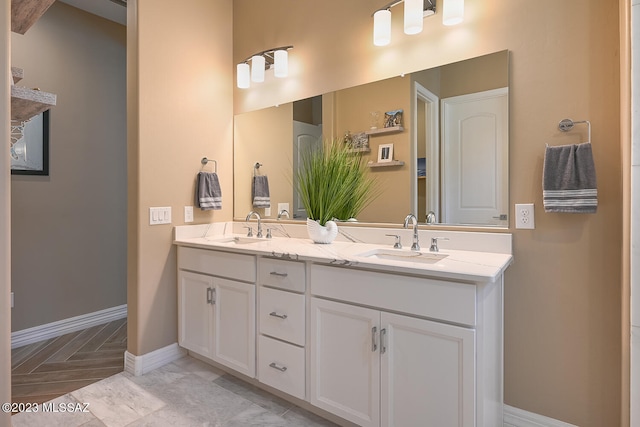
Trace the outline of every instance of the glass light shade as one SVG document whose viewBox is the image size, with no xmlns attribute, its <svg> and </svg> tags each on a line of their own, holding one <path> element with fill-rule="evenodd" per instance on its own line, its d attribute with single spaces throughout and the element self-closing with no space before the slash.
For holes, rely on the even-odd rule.
<svg viewBox="0 0 640 427">
<path fill-rule="evenodd" d="M 416 34 L 420 33 L 423 29 L 423 8 L 424 0 L 404 0 L 404 33 L 409 35 Z"/>
<path fill-rule="evenodd" d="M 246 89 L 250 87 L 250 68 L 249 64 L 245 63 L 241 63 L 237 65 L 237 87 L 241 89 Z"/>
<path fill-rule="evenodd" d="M 288 54 L 287 50 L 276 50 L 274 53 L 274 76 L 280 78 L 286 77 L 288 74 Z"/>
<path fill-rule="evenodd" d="M 374 13 L 374 27 L 373 42 L 375 46 L 384 46 L 389 44 L 391 40 L 391 10 L 380 10 Z"/>
<path fill-rule="evenodd" d="M 259 83 L 264 82 L 265 74 L 265 60 L 264 56 L 260 55 L 252 56 L 251 65 L 251 81 Z"/>
<path fill-rule="evenodd" d="M 444 0 L 443 9 L 443 24 L 449 26 L 455 25 L 462 22 L 464 18 L 464 0 Z"/>
</svg>

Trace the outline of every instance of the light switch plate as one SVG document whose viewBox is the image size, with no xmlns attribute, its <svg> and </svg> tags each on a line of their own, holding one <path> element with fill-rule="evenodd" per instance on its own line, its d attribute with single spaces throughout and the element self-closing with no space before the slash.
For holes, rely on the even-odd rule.
<svg viewBox="0 0 640 427">
<path fill-rule="evenodd" d="M 193 206 L 184 206 L 184 222 L 186 223 L 195 221 L 194 220 L 194 215 Z"/>
<path fill-rule="evenodd" d="M 149 207 L 149 216 L 150 220 L 149 221 L 150 225 L 171 224 L 171 207 Z"/>
</svg>

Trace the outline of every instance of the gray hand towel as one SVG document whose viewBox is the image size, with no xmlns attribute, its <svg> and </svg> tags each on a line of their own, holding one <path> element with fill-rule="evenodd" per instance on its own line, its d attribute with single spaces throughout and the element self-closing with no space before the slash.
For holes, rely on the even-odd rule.
<svg viewBox="0 0 640 427">
<path fill-rule="evenodd" d="M 208 172 L 199 172 L 197 179 L 196 198 L 196 205 L 203 210 L 219 210 L 223 207 L 221 201 L 222 197 L 221 190 L 217 174 Z"/>
<path fill-rule="evenodd" d="M 270 208 L 270 201 L 269 186 L 267 176 L 264 176 L 254 176 L 252 182 L 252 195 L 253 207 L 258 208 Z"/>
<path fill-rule="evenodd" d="M 545 212 L 584 213 L 595 213 L 597 208 L 597 195 L 596 176 L 591 143 L 578 144 L 552 147 L 547 145 L 545 155 L 543 173 L 543 200 Z"/>
</svg>

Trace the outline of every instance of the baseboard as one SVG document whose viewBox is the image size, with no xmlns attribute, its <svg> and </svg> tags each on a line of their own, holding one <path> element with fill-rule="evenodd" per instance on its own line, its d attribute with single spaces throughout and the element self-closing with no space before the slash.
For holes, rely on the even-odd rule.
<svg viewBox="0 0 640 427">
<path fill-rule="evenodd" d="M 22 330 L 11 333 L 11 345 L 12 349 L 18 347 L 59 336 L 127 317 L 127 304 L 114 307 L 46 324 Z"/>
<path fill-rule="evenodd" d="M 125 353 L 125 371 L 126 371 L 136 376 L 140 376 L 180 358 L 186 355 L 188 352 L 180 347 L 175 343 L 140 356 L 133 355 L 127 351 Z"/>
<path fill-rule="evenodd" d="M 522 410 L 517 408 L 506 405 L 504 405 L 504 427 L 577 427 L 577 426 L 540 415 Z"/>
</svg>

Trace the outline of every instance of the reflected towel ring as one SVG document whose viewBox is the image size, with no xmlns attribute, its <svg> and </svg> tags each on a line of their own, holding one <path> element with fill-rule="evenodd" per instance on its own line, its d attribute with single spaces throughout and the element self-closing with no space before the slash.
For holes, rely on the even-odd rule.
<svg viewBox="0 0 640 427">
<path fill-rule="evenodd" d="M 256 162 L 254 166 L 253 173 L 253 175 L 254 177 L 258 175 L 259 169 L 262 165 L 261 163 L 257 162 Z"/>
<path fill-rule="evenodd" d="M 203 157 L 201 160 L 201 164 L 202 164 L 201 170 L 205 169 L 204 168 L 208 163 L 209 162 L 214 162 L 214 173 L 217 173 L 217 161 L 212 159 L 208 159 L 207 157 Z"/>
</svg>

